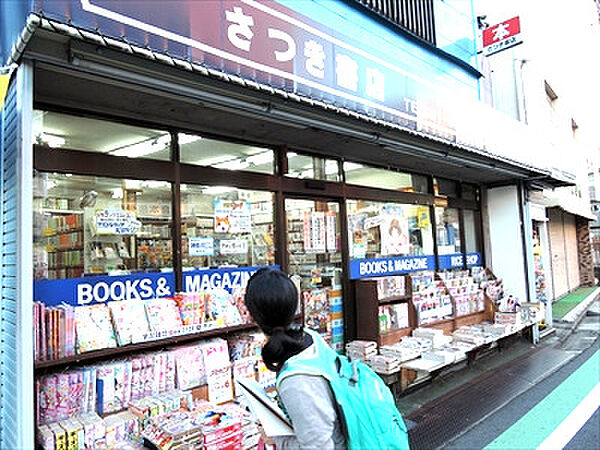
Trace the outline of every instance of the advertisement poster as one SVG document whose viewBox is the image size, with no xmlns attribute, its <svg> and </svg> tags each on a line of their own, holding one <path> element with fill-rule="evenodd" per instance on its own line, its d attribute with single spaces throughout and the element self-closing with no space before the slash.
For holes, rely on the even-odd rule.
<svg viewBox="0 0 600 450">
<path fill-rule="evenodd" d="M 192 256 L 214 256 L 214 239 L 211 237 L 188 237 L 189 255 Z"/>
<path fill-rule="evenodd" d="M 220 240 L 219 243 L 220 255 L 232 254 L 248 254 L 248 241 L 241 239 L 243 240 Z"/>
<path fill-rule="evenodd" d="M 251 206 L 249 202 L 241 200 L 235 200 L 215 199 L 214 204 L 214 229 L 216 233 L 251 233 Z"/>
<path fill-rule="evenodd" d="M 327 252 L 331 253 L 335 253 L 337 250 L 337 240 L 336 229 L 337 215 L 334 213 L 327 213 L 325 217 L 326 221 L 326 242 Z"/>
<path fill-rule="evenodd" d="M 408 221 L 406 217 L 397 215 L 385 215 L 383 221 L 380 226 L 381 242 L 381 253 L 383 256 L 394 255 L 404 255 L 409 253 Z"/>
<path fill-rule="evenodd" d="M 101 235 L 132 235 L 141 228 L 141 222 L 137 220 L 133 212 L 117 209 L 113 210 L 109 209 L 105 209 L 96 211 L 95 218 L 95 222 L 96 234 Z"/>
<path fill-rule="evenodd" d="M 367 234 L 364 229 L 364 225 L 366 221 L 366 216 L 363 214 L 348 215 L 349 240 L 350 256 L 352 258 L 365 258 L 367 247 Z"/>
<path fill-rule="evenodd" d="M 313 253 L 324 253 L 326 250 L 326 235 L 325 216 L 325 212 L 313 212 L 311 215 L 311 239 L 312 247 L 311 249 Z"/>
<path fill-rule="evenodd" d="M 311 230 L 311 212 L 303 212 L 303 237 L 304 251 L 309 253 L 312 249 Z"/>
</svg>

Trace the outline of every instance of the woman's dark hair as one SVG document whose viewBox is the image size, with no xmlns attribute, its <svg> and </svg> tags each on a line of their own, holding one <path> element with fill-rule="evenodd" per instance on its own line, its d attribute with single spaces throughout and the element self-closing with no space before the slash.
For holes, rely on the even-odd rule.
<svg viewBox="0 0 600 450">
<path fill-rule="evenodd" d="M 286 274 L 278 270 L 265 268 L 257 271 L 250 279 L 246 288 L 245 301 L 246 306 L 254 320 L 269 338 L 262 350 L 263 361 L 268 368 L 273 371 L 278 371 L 287 359 L 303 350 L 304 346 L 304 334 L 301 328 L 292 328 L 298 304 L 298 293 L 295 285 Z"/>
</svg>

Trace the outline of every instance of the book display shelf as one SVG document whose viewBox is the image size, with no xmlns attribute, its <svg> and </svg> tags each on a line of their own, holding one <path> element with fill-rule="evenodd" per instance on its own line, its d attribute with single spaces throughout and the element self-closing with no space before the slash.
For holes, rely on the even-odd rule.
<svg viewBox="0 0 600 450">
<path fill-rule="evenodd" d="M 415 328 L 421 327 L 440 329 L 449 334 L 462 326 L 494 320 L 494 307 L 493 302 L 479 282 L 480 268 L 439 272 L 431 271 L 356 280 L 355 285 L 357 320 L 357 339 L 376 341 L 379 347 L 399 342 L 402 337 L 410 336 Z"/>
</svg>

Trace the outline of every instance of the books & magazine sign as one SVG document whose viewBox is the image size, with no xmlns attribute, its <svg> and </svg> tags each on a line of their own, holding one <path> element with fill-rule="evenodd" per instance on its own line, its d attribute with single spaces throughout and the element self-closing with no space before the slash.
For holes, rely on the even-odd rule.
<svg viewBox="0 0 600 450">
<path fill-rule="evenodd" d="M 56 306 L 64 303 L 75 306 L 88 305 L 113 301 L 136 300 L 147 300 L 155 298 L 168 297 L 175 295 L 175 277 L 173 272 L 156 272 L 154 273 L 143 273 L 115 276 L 94 276 L 70 279 L 50 280 L 41 280 L 34 282 L 34 301 L 41 301 L 47 306 Z M 204 269 L 185 271 L 183 275 L 183 292 L 197 292 L 218 289 L 223 289 L 230 293 L 236 289 L 244 288 L 252 274 L 262 267 L 256 266 L 250 267 L 241 267 L 214 269 Z M 278 270 L 279 265 L 269 266 Z"/>
</svg>

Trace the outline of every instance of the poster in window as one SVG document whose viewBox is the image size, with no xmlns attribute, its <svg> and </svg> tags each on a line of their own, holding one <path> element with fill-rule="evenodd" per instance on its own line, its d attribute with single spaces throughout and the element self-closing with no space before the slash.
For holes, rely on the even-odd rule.
<svg viewBox="0 0 600 450">
<path fill-rule="evenodd" d="M 249 202 L 241 200 L 227 200 L 218 198 L 214 200 L 214 229 L 216 233 L 251 233 L 251 206 Z"/>
<path fill-rule="evenodd" d="M 311 231 L 312 251 L 315 253 L 324 253 L 326 250 L 326 237 L 325 212 L 313 212 L 311 216 Z"/>
<path fill-rule="evenodd" d="M 325 215 L 326 225 L 326 242 L 327 252 L 331 253 L 335 253 L 337 250 L 337 237 L 336 230 L 337 214 L 330 212 Z"/>
<path fill-rule="evenodd" d="M 380 227 L 381 241 L 381 253 L 383 256 L 394 255 L 404 255 L 409 253 L 408 221 L 406 217 L 398 215 L 386 215 Z"/>
</svg>

